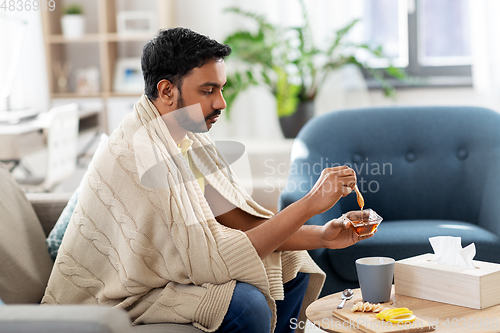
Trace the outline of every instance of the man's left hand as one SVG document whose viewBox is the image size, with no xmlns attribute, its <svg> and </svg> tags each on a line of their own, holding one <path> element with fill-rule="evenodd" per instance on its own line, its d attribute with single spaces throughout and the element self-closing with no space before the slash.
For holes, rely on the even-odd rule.
<svg viewBox="0 0 500 333">
<path fill-rule="evenodd" d="M 335 249 L 340 249 L 345 248 L 354 244 L 361 240 L 371 238 L 373 234 L 365 236 L 358 236 L 350 227 L 348 221 L 345 221 L 341 218 L 337 219 L 334 219 L 326 223 L 323 227 L 322 233 L 322 237 L 324 244 L 324 248 Z"/>
</svg>

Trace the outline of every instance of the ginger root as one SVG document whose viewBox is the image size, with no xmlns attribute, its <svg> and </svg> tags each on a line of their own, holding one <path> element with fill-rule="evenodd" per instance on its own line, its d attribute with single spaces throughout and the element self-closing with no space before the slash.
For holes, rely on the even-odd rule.
<svg viewBox="0 0 500 333">
<path fill-rule="evenodd" d="M 357 302 L 351 309 L 352 312 L 372 312 L 376 313 L 381 312 L 384 308 L 382 305 L 378 304 L 373 304 L 368 302 L 362 303 L 364 302 Z"/>
</svg>

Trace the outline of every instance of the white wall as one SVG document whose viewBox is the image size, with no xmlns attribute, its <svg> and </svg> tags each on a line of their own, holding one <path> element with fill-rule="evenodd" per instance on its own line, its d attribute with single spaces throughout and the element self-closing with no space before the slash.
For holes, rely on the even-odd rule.
<svg viewBox="0 0 500 333">
<path fill-rule="evenodd" d="M 370 91 L 369 96 L 371 106 L 404 105 L 402 106 L 425 105 L 441 105 L 464 106 L 479 106 L 490 107 L 488 101 L 484 100 L 478 92 L 473 87 L 451 87 L 447 88 L 425 88 L 403 89 L 398 90 L 396 102 L 384 97 L 382 91 Z"/>
</svg>

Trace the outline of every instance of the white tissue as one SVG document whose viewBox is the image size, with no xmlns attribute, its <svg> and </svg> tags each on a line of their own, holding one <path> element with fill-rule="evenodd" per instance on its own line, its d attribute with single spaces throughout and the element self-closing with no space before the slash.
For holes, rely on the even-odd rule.
<svg viewBox="0 0 500 333">
<path fill-rule="evenodd" d="M 468 268 L 473 268 L 475 267 L 472 261 L 476 253 L 475 243 L 470 244 L 464 248 L 461 247 L 461 237 L 443 236 L 435 237 L 428 238 L 435 254 L 432 261 L 443 265 Z"/>
</svg>

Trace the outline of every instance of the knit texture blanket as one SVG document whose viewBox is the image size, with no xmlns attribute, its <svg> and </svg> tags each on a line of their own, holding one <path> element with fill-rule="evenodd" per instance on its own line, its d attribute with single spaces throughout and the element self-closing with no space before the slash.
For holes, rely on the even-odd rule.
<svg viewBox="0 0 500 333">
<path fill-rule="evenodd" d="M 283 284 L 294 278 L 298 271 L 312 273 L 299 320 L 305 320 L 304 308 L 317 298 L 324 281 L 324 274 L 305 251 L 276 252 L 261 260 L 245 232 L 226 227 L 217 222 L 185 158 L 180 153 L 155 105 L 143 95 L 131 112 L 111 135 L 107 145 L 96 155 L 82 186 L 80 196 L 54 265 L 42 303 L 47 304 L 100 304 L 120 307 L 128 312 L 134 324 L 161 323 L 192 323 L 196 327 L 207 332 L 215 331 L 220 325 L 228 309 L 236 281 L 246 282 L 256 287 L 264 294 L 273 313 L 273 328 L 276 316 L 275 300 L 283 299 Z M 235 206 L 254 216 L 270 218 L 273 214 L 259 205 L 249 196 L 235 177 L 230 167 L 211 142 L 207 134 L 187 134 L 193 142 L 190 157 L 210 185 Z"/>
</svg>

